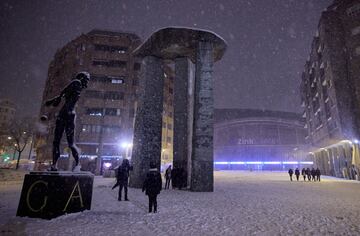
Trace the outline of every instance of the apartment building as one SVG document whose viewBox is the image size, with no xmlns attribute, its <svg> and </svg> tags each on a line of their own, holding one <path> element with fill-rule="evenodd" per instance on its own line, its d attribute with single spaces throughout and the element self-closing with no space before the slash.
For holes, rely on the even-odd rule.
<svg viewBox="0 0 360 236">
<path fill-rule="evenodd" d="M 335 0 L 322 14 L 318 26 L 318 30 L 312 42 L 310 54 L 303 71 L 301 85 L 303 116 L 306 120 L 307 135 L 306 139 L 313 146 L 313 150 L 309 154 L 313 156 L 316 165 L 322 169 L 325 174 L 348 178 L 354 178 L 351 173 L 360 166 L 358 143 L 360 127 L 360 54 L 360 2 L 355 0 Z"/>
</svg>

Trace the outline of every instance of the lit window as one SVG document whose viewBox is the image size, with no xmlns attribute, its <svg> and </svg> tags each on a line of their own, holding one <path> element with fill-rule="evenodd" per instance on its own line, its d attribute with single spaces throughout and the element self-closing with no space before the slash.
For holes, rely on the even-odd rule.
<svg viewBox="0 0 360 236">
<path fill-rule="evenodd" d="M 114 116 L 119 116 L 121 112 L 121 109 L 111 108 L 106 108 L 105 111 L 105 115 Z"/>
<path fill-rule="evenodd" d="M 353 17 L 355 17 L 359 15 L 360 13 L 360 4 L 355 4 L 357 5 L 353 5 L 353 6 L 348 8 L 346 11 L 348 15 L 348 16 Z"/>
<path fill-rule="evenodd" d="M 102 116 L 103 114 L 103 109 L 101 108 L 87 108 L 86 113 L 87 115 L 94 116 Z"/>
<path fill-rule="evenodd" d="M 125 82 L 121 79 L 113 79 L 110 81 L 114 84 L 121 84 Z"/>
<path fill-rule="evenodd" d="M 359 57 L 360 53 L 360 46 L 356 47 L 355 51 L 356 55 L 358 55 Z"/>
<path fill-rule="evenodd" d="M 360 34 L 360 26 L 358 26 L 352 29 L 352 35 L 355 35 Z"/>
</svg>

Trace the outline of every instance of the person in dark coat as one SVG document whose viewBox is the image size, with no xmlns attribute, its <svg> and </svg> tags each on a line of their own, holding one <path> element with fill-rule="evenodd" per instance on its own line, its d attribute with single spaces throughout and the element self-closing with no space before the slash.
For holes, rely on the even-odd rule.
<svg viewBox="0 0 360 236">
<path fill-rule="evenodd" d="M 356 180 L 357 180 L 357 173 L 355 165 L 352 165 L 350 169 L 350 171 L 351 179 Z"/>
<path fill-rule="evenodd" d="M 315 181 L 316 181 L 315 176 L 316 178 L 316 172 L 315 168 L 312 168 L 311 172 L 312 180 Z"/>
<path fill-rule="evenodd" d="M 288 173 L 290 177 L 291 182 L 292 180 L 293 170 L 290 168 L 288 172 Z"/>
<path fill-rule="evenodd" d="M 121 166 L 117 169 L 117 177 L 116 175 L 117 180 L 116 184 L 112 187 L 112 189 L 117 188 L 115 187 L 119 186 L 118 201 L 121 201 L 122 197 L 121 198 L 122 192 L 123 187 L 124 189 L 125 201 L 129 201 L 127 193 L 128 193 L 128 185 L 129 171 L 132 170 L 132 166 L 130 166 L 129 160 L 125 159 L 124 159 Z"/>
<path fill-rule="evenodd" d="M 305 182 L 306 180 L 306 169 L 304 168 L 303 167 L 301 173 L 302 175 Z"/>
<path fill-rule="evenodd" d="M 170 184 L 171 180 L 171 174 L 172 170 L 171 166 L 172 168 L 171 164 L 166 170 L 165 175 L 166 181 L 165 185 L 165 189 L 169 189 Z"/>
<path fill-rule="evenodd" d="M 145 190 L 145 194 L 148 195 L 149 201 L 149 213 L 151 213 L 153 208 L 153 212 L 156 213 L 157 211 L 157 196 L 160 192 L 162 188 L 162 181 L 160 172 L 157 169 L 155 164 L 154 163 L 150 163 L 150 169 L 146 176 L 145 181 L 144 180 L 142 191 L 144 192 Z"/>
<path fill-rule="evenodd" d="M 175 165 L 171 172 L 171 179 L 172 187 L 173 189 L 177 187 L 178 187 L 178 181 L 179 183 L 178 179 L 179 180 L 178 174 L 179 172 L 177 167 L 176 169 Z"/>
<path fill-rule="evenodd" d="M 296 168 L 295 173 L 295 175 L 298 182 L 299 180 L 300 172 L 298 168 Z"/>
<path fill-rule="evenodd" d="M 306 170 L 306 174 L 308 178 L 308 181 L 311 181 L 311 172 L 310 168 L 307 168 Z"/>
<path fill-rule="evenodd" d="M 320 181 L 321 172 L 319 168 L 317 168 L 315 172 L 316 173 L 316 177 L 317 181 Z"/>
</svg>

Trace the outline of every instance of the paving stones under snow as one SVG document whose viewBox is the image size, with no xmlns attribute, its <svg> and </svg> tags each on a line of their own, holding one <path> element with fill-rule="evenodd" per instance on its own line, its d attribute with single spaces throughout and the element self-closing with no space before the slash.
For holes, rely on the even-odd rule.
<svg viewBox="0 0 360 236">
<path fill-rule="evenodd" d="M 175 235 L 246 235 L 250 234 L 271 235 L 327 235 L 331 234 L 360 235 L 360 183 L 353 181 L 349 181 L 332 178 L 325 178 L 321 183 L 307 182 L 290 182 L 286 173 L 278 172 L 215 172 L 215 193 L 197 193 L 185 191 L 171 190 L 162 191 L 158 198 L 159 214 L 147 214 L 147 197 L 138 189 L 129 189 L 130 202 L 117 202 L 117 190 L 111 190 L 114 179 L 96 178 L 94 188 L 92 210 L 80 213 L 65 215 L 49 221 L 45 220 L 14 217 L 21 189 L 21 185 L 0 185 L 0 235 L 25 233 L 29 235 Z"/>
</svg>

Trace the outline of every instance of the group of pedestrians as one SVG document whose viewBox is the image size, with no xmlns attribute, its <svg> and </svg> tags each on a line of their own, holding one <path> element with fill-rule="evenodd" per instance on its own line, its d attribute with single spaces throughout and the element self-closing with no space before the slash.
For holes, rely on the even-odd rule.
<svg viewBox="0 0 360 236">
<path fill-rule="evenodd" d="M 156 213 L 157 211 L 157 196 L 162 189 L 162 180 L 161 175 L 159 171 L 154 163 L 150 163 L 150 168 L 143 183 L 142 191 L 148 196 L 149 202 L 149 213 L 153 212 Z M 127 159 L 124 159 L 122 163 L 116 170 L 116 182 L 112 189 L 119 187 L 118 196 L 118 201 L 122 201 L 122 192 L 124 188 L 124 200 L 129 202 L 128 193 L 128 184 L 130 172 L 133 168 Z M 172 184 L 172 188 L 181 188 L 186 186 L 186 171 L 182 168 L 172 168 L 171 165 L 165 170 L 165 178 L 166 180 L 165 185 L 165 189 L 170 189 L 170 183 Z"/>
<path fill-rule="evenodd" d="M 148 196 L 149 202 L 149 213 L 153 212 L 156 213 L 157 211 L 157 196 L 160 192 L 162 188 L 162 181 L 160 172 L 157 169 L 155 163 L 150 163 L 150 168 L 143 183 L 142 191 Z M 124 201 L 129 201 L 128 194 L 128 186 L 129 176 L 130 172 L 133 168 L 127 159 L 124 159 L 122 163 L 116 170 L 116 182 L 112 189 L 114 189 L 119 186 L 118 201 L 122 201 L 122 190 L 124 189 Z"/>
<path fill-rule="evenodd" d="M 310 171 L 310 168 L 302 168 L 301 173 L 302 177 L 303 175 L 303 179 L 305 182 L 307 178 L 308 181 L 320 181 L 321 177 L 321 172 L 319 168 L 312 168 Z M 293 181 L 293 177 L 292 179 L 293 174 L 295 174 L 297 182 L 298 181 L 299 181 L 300 176 L 300 172 L 299 168 L 296 168 L 294 173 L 293 168 L 292 170 L 291 167 L 288 171 L 288 173 L 290 177 L 290 181 Z"/>
</svg>

